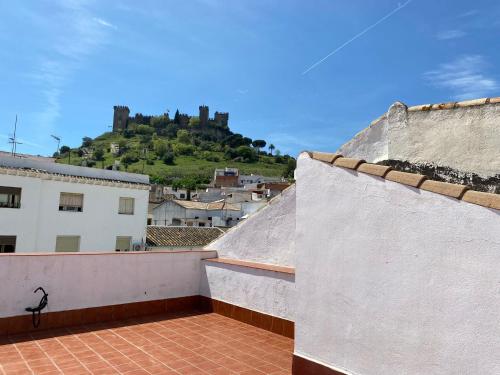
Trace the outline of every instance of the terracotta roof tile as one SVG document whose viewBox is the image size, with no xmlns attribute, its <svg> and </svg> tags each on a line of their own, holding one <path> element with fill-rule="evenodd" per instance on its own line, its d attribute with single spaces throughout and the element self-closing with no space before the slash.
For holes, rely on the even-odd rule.
<svg viewBox="0 0 500 375">
<path fill-rule="evenodd" d="M 357 171 L 381 177 L 385 177 L 385 176 L 392 168 L 389 166 L 380 165 L 376 164 L 364 163 L 357 168 Z"/>
<path fill-rule="evenodd" d="M 392 170 L 387 173 L 385 177 L 386 179 L 391 181 L 396 182 L 418 188 L 421 184 L 427 177 L 422 175 L 404 172 L 401 172 Z"/>
<path fill-rule="evenodd" d="M 463 195 L 462 200 L 464 201 L 475 204 L 490 208 L 494 208 L 495 209 L 500 210 L 500 194 L 494 194 L 481 192 L 469 190 Z"/>
<path fill-rule="evenodd" d="M 420 188 L 424 190 L 430 191 L 458 199 L 460 199 L 463 195 L 469 188 L 466 186 L 462 185 L 443 182 L 431 180 L 426 180 L 421 184 Z"/>
<path fill-rule="evenodd" d="M 493 104 L 500 103 L 500 97 L 495 97 L 491 98 L 483 98 L 463 101 L 457 102 L 441 103 L 435 104 L 427 104 L 408 107 L 408 111 L 412 112 L 415 111 L 441 110 L 446 109 L 462 108 L 474 106 L 478 106 L 488 104 Z"/>
<path fill-rule="evenodd" d="M 364 161 L 356 159 L 344 158 L 335 154 L 331 154 L 321 153 L 321 161 L 326 160 L 335 156 L 333 165 L 354 169 L 360 172 L 379 176 L 391 181 L 396 182 L 436 193 L 448 196 L 471 203 L 494 209 L 500 210 L 500 194 L 487 193 L 470 190 L 467 186 L 436 181 L 427 179 L 427 177 L 422 175 L 397 171 L 391 169 L 391 167 L 381 165 L 366 163 Z M 307 152 L 311 158 L 316 159 L 314 156 L 319 153 Z M 493 98 L 496 103 L 500 103 L 500 98 Z"/>
<path fill-rule="evenodd" d="M 310 154 L 312 158 L 318 160 L 332 164 L 337 158 L 342 157 L 342 155 L 338 154 L 327 153 L 319 152 L 312 152 Z"/>
<path fill-rule="evenodd" d="M 188 227 L 166 226 L 147 226 L 147 244 L 151 246 L 180 247 L 203 247 L 216 239 L 224 233 L 221 229 L 214 227 L 209 227 L 205 228 L 201 227 Z"/>
<path fill-rule="evenodd" d="M 336 158 L 333 164 L 336 166 L 341 167 L 352 169 L 356 170 L 362 163 L 365 163 L 365 161 L 360 159 L 357 159 L 340 157 Z"/>
<path fill-rule="evenodd" d="M 240 211 L 240 206 L 236 204 L 227 203 L 223 201 L 209 202 L 209 203 L 193 201 L 175 200 L 173 201 L 185 208 L 189 209 L 206 210 L 221 210 Z"/>
</svg>

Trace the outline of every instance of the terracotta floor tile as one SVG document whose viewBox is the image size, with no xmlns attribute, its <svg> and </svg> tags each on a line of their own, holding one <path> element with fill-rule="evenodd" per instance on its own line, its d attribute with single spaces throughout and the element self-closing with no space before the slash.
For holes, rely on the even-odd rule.
<svg viewBox="0 0 500 375">
<path fill-rule="evenodd" d="M 5 374 L 39 374 L 46 375 L 60 373 L 75 375 L 84 374 L 110 375 L 115 374 L 138 375 L 184 375 L 234 375 L 238 374 L 251 375 L 271 374 L 276 375 L 291 374 L 293 343 L 291 339 L 212 313 L 213 314 L 174 314 L 125 320 L 111 323 L 87 325 L 62 329 L 36 332 L 30 335 L 18 335 L 0 339 L 0 364 Z"/>
</svg>

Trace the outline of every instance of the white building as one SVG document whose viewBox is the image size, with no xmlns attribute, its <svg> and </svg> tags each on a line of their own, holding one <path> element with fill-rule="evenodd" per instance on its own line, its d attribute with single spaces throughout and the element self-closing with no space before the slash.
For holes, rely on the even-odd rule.
<svg viewBox="0 0 500 375">
<path fill-rule="evenodd" d="M 169 200 L 162 203 L 153 209 L 153 225 L 162 226 L 186 226 L 209 227 L 215 226 L 228 227 L 236 225 L 243 215 L 241 209 L 241 205 L 227 203 L 222 201 L 218 202 L 205 203 L 201 202 L 173 200 Z"/>
<path fill-rule="evenodd" d="M 0 252 L 58 252 L 75 251 L 90 252 L 124 250 L 130 250 L 145 242 L 145 235 L 149 189 L 149 177 L 144 175 L 72 166 L 4 156 L 0 158 Z"/>
</svg>

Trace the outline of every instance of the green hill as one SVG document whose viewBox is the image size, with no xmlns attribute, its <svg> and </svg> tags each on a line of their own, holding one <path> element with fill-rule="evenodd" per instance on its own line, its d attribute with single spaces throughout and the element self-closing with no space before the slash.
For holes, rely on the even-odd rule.
<svg viewBox="0 0 500 375">
<path fill-rule="evenodd" d="M 119 170 L 131 172 L 148 174 L 153 182 L 169 184 L 174 183 L 184 185 L 194 181 L 197 185 L 209 183 L 215 168 L 234 167 L 239 168 L 242 174 L 257 174 L 265 176 L 281 176 L 292 178 L 296 160 L 288 155 L 281 155 L 274 145 L 267 144 L 264 140 L 254 140 L 233 132 L 226 126 L 221 126 L 212 122 L 202 127 L 196 117 L 191 117 L 188 124 L 182 125 L 164 115 L 161 116 L 148 116 L 147 123 L 132 122 L 127 125 L 127 129 L 121 132 L 105 133 L 93 139 L 85 136 L 81 146 L 77 148 L 62 147 L 56 161 L 60 163 L 110 169 L 117 163 Z"/>
</svg>

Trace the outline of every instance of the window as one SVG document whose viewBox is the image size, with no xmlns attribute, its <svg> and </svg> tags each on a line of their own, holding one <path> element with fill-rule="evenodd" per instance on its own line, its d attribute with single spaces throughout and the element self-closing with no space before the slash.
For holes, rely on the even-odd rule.
<svg viewBox="0 0 500 375">
<path fill-rule="evenodd" d="M 184 193 L 180 193 L 179 197 L 181 198 L 179 199 L 185 199 L 185 194 Z"/>
<path fill-rule="evenodd" d="M 197 225 L 199 225 L 199 227 L 205 227 L 205 223 L 201 222 Z"/>
<path fill-rule="evenodd" d="M 0 253 L 11 253 L 15 252 L 16 242 L 16 236 L 0 236 Z"/>
<path fill-rule="evenodd" d="M 20 208 L 21 192 L 21 188 L 0 186 L 0 208 Z"/>
<path fill-rule="evenodd" d="M 56 241 L 56 246 L 55 251 L 58 252 L 78 252 L 80 247 L 80 236 L 57 236 Z"/>
<path fill-rule="evenodd" d="M 134 214 L 134 198 L 123 197 L 119 197 L 119 214 L 123 214 L 132 215 Z"/>
<path fill-rule="evenodd" d="M 60 194 L 59 211 L 65 211 L 82 212 L 83 208 L 83 194 L 71 193 L 65 193 L 63 192 Z"/>
<path fill-rule="evenodd" d="M 147 225 L 152 225 L 152 218 L 148 218 L 147 221 Z"/>
<path fill-rule="evenodd" d="M 175 219 L 172 219 L 172 225 L 175 226 L 180 226 L 181 224 L 181 220 L 177 218 L 173 218 Z"/>
<path fill-rule="evenodd" d="M 116 238 L 116 242 L 115 251 L 130 251 L 131 247 L 131 245 L 132 237 L 126 236 L 119 236 L 117 237 Z"/>
</svg>

